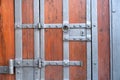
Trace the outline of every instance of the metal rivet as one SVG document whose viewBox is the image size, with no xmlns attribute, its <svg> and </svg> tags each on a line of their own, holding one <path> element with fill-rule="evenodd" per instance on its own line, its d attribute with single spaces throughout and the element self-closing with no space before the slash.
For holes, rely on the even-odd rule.
<svg viewBox="0 0 120 80">
<path fill-rule="evenodd" d="M 51 65 L 51 63 L 48 64 Z"/>
<path fill-rule="evenodd" d="M 76 63 L 73 64 L 76 65 Z"/>
<path fill-rule="evenodd" d="M 96 25 L 93 25 L 93 27 L 96 27 Z"/>
<path fill-rule="evenodd" d="M 49 24 L 49 29 L 51 27 Z"/>
<path fill-rule="evenodd" d="M 112 13 L 115 13 L 117 11 L 114 9 L 113 8 Z"/>
<path fill-rule="evenodd" d="M 69 40 L 66 38 L 64 38 L 64 40 Z"/>
<path fill-rule="evenodd" d="M 57 28 L 58 28 L 57 24 L 56 27 Z"/>
<path fill-rule="evenodd" d="M 18 28 L 20 28 L 20 26 L 18 25 L 15 26 Z"/>
<path fill-rule="evenodd" d="M 29 62 L 25 63 L 28 65 L 29 65 Z"/>
<path fill-rule="evenodd" d="M 96 65 L 96 63 L 93 64 Z"/>
<path fill-rule="evenodd" d="M 88 25 L 87 27 L 89 28 L 91 26 Z"/>
<path fill-rule="evenodd" d="M 74 28 L 77 26 L 73 25 Z"/>
<path fill-rule="evenodd" d="M 56 64 L 57 65 L 58 65 L 57 61 Z"/>
<path fill-rule="evenodd" d="M 83 30 L 82 32 L 81 30 L 81 36 L 85 35 L 84 34 Z"/>
<path fill-rule="evenodd" d="M 73 38 L 73 40 L 76 40 L 76 38 Z"/>
<path fill-rule="evenodd" d="M 81 38 L 78 39 L 81 40 Z"/>
<path fill-rule="evenodd" d="M 17 74 L 20 74 L 20 71 L 17 71 Z"/>
<path fill-rule="evenodd" d="M 91 39 L 87 38 L 88 41 Z"/>
<path fill-rule="evenodd" d="M 27 28 L 29 28 L 29 25 L 26 25 Z"/>
<path fill-rule="evenodd" d="M 5 72 L 7 72 L 7 69 L 4 69 Z"/>
<path fill-rule="evenodd" d="M 80 28 L 83 26 L 79 25 Z"/>
<path fill-rule="evenodd" d="M 17 62 L 17 65 L 20 65 L 20 62 Z"/>
</svg>

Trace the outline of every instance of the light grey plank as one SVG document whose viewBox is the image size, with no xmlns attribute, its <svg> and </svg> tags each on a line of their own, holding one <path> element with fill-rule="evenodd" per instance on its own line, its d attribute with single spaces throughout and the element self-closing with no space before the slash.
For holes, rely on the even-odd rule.
<svg viewBox="0 0 120 80">
<path fill-rule="evenodd" d="M 63 0 L 63 26 L 65 24 L 69 24 L 69 0 Z M 69 41 L 63 41 L 63 57 L 64 61 L 69 62 Z M 69 66 L 64 66 L 63 73 L 63 80 L 69 80 Z M 68 32 L 64 32 L 63 30 L 63 39 L 65 37 L 69 38 L 69 30 Z"/>
<path fill-rule="evenodd" d="M 41 42 L 40 40 L 41 44 L 40 42 L 41 46 L 40 49 L 41 47 L 41 58 L 44 62 L 45 58 L 45 45 L 44 47 L 45 41 L 44 43 L 45 39 L 44 35 L 45 37 L 44 33 L 44 29 L 45 28 L 41 29 Z M 40 22 L 42 26 L 43 28 L 44 26 L 44 0 L 40 0 Z M 41 72 L 41 80 L 45 80 L 45 67 L 42 67 Z"/>
<path fill-rule="evenodd" d="M 119 65 L 120 61 L 120 53 L 119 55 L 120 49 L 120 34 L 119 36 L 120 32 L 120 17 L 119 19 L 120 15 L 120 0 L 112 0 L 112 12 L 111 10 L 112 14 L 111 12 L 112 18 L 112 24 L 111 22 L 112 30 L 112 37 L 111 37 L 113 41 L 112 42 L 112 53 L 113 51 L 112 55 L 112 59 L 113 57 L 112 62 L 113 60 L 112 65 L 112 69 L 113 71 L 111 72 L 113 73 L 112 77 L 113 75 L 112 80 L 120 80 L 120 68 L 119 70 L 120 66 L 120 63 Z"/>
<path fill-rule="evenodd" d="M 35 60 L 39 60 L 40 56 L 40 30 L 38 29 L 34 29 L 34 58 Z M 39 0 L 34 0 L 34 23 L 36 26 L 39 22 Z M 34 77 L 34 80 L 39 80 L 40 78 L 40 68 L 34 68 L 34 74 L 33 72 Z"/>
<path fill-rule="evenodd" d="M 15 32 L 15 59 L 22 60 L 22 30 L 18 29 L 16 29 Z M 22 0 L 15 0 L 15 24 L 17 24 L 17 26 L 21 25 L 22 23 Z M 22 77 L 22 68 L 16 68 L 16 78 L 14 79 L 19 80 L 23 80 Z"/>
<path fill-rule="evenodd" d="M 91 58 L 92 60 L 91 56 L 92 54 L 91 53 L 91 48 L 92 50 L 91 45 L 91 41 L 89 42 L 88 40 L 87 45 L 87 80 L 91 80 L 91 72 L 92 74 L 91 69 Z M 86 12 L 86 19 L 87 17 L 86 25 L 90 27 L 91 27 L 91 0 L 87 0 L 86 5 L 87 3 Z M 87 37 L 88 39 L 91 35 L 90 36 L 91 32 L 91 29 L 88 29 L 87 32 Z"/>
<path fill-rule="evenodd" d="M 112 26 L 112 0 L 109 0 L 109 5 L 110 9 L 109 7 L 110 13 L 110 80 L 113 80 L 113 34 L 111 33 L 113 33 L 112 29 L 113 31 Z"/>
<path fill-rule="evenodd" d="M 92 80 L 98 80 L 98 31 L 97 18 L 97 0 L 92 0 Z"/>
</svg>

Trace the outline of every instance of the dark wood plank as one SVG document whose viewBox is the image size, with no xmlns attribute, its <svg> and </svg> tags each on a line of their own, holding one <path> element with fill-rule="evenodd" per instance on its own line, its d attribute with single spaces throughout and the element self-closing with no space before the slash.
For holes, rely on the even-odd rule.
<svg viewBox="0 0 120 80">
<path fill-rule="evenodd" d="M 46 29 L 45 34 L 45 50 L 46 48 L 45 53 L 46 56 L 45 57 L 46 60 L 51 61 L 55 60 L 56 62 L 56 60 L 59 61 L 60 59 L 60 61 L 63 59 L 62 55 L 63 57 L 62 50 L 63 52 L 62 46 L 63 42 L 62 44 L 62 30 L 60 29 Z M 45 73 L 46 73 L 45 79 L 46 78 L 45 80 L 57 80 L 55 79 L 59 80 L 63 80 L 62 77 L 63 77 L 63 73 L 62 66 L 47 66 L 46 69 Z"/>
<path fill-rule="evenodd" d="M 23 58 L 26 59 L 24 58 L 28 59 L 32 59 L 34 56 L 34 30 L 32 29 L 23 29 L 23 33 L 22 31 L 23 37 Z M 32 24 L 33 22 L 33 11 L 34 13 L 33 8 L 33 0 L 23 0 L 22 5 L 22 21 L 23 19 L 22 23 L 25 24 Z"/>
<path fill-rule="evenodd" d="M 14 59 L 14 13 L 13 0 L 0 0 L 0 66 L 8 66 L 9 60 L 10 59 Z M 0 80 L 14 80 L 14 75 L 4 75 L 0 74 Z"/>
<path fill-rule="evenodd" d="M 63 57 L 63 50 L 62 35 L 62 29 L 46 29 L 45 32 L 45 56 L 46 54 L 45 59 L 48 60 L 61 60 L 63 59 L 62 55 Z M 45 23 L 62 23 L 62 0 L 45 0 Z M 60 66 L 50 66 L 46 67 L 46 69 L 45 73 L 46 73 L 45 77 L 46 79 L 44 80 L 63 80 L 63 68 Z"/>
<path fill-rule="evenodd" d="M 110 34 L 109 19 L 109 0 L 98 0 L 98 32 L 99 30 L 98 35 L 98 41 L 99 47 L 98 45 L 99 50 L 98 48 L 99 52 L 99 80 L 110 80 Z"/>
</svg>

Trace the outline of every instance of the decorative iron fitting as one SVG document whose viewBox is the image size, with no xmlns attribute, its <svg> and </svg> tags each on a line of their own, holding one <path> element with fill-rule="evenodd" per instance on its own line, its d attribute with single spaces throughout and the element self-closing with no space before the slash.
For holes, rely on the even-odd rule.
<svg viewBox="0 0 120 80">
<path fill-rule="evenodd" d="M 5 74 L 9 74 L 9 67 L 7 66 L 0 66 L 0 73 Z"/>
<path fill-rule="evenodd" d="M 89 31 L 91 31 L 91 29 L 69 29 L 68 32 L 69 35 L 66 36 L 64 32 L 63 40 L 66 41 L 91 41 L 91 33 L 86 33 Z"/>
<path fill-rule="evenodd" d="M 63 24 L 63 27 L 62 28 L 64 33 L 68 33 L 69 29 L 69 24 Z"/>
<path fill-rule="evenodd" d="M 86 27 L 89 28 L 91 28 L 91 22 L 89 21 L 87 21 Z"/>
<path fill-rule="evenodd" d="M 15 27 L 17 29 L 41 29 L 42 27 L 40 23 L 36 24 L 24 24 L 20 25 L 16 24 Z"/>
<path fill-rule="evenodd" d="M 79 23 L 74 24 L 76 23 L 71 24 L 43 24 L 39 23 L 37 24 L 25 24 L 19 25 L 21 24 L 15 24 L 15 29 L 37 29 L 50 28 L 64 28 L 65 30 L 65 25 L 68 27 L 70 28 L 68 29 L 76 29 L 87 28 L 88 29 L 92 27 L 88 24 L 83 23 L 77 24 Z"/>
<path fill-rule="evenodd" d="M 0 73 L 5 74 L 14 74 L 14 68 L 18 67 L 16 68 L 30 67 L 34 67 L 32 68 L 36 67 L 40 68 L 51 65 L 52 66 L 67 66 L 65 67 L 74 66 L 82 66 L 83 63 L 80 61 L 43 61 L 42 59 L 36 60 L 29 59 L 23 60 L 14 60 L 10 59 L 9 62 L 9 66 L 0 66 Z"/>
</svg>

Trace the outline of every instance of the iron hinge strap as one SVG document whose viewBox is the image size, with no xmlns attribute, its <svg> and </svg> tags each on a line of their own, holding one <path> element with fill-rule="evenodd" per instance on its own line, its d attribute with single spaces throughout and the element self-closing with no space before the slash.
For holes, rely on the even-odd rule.
<svg viewBox="0 0 120 80">
<path fill-rule="evenodd" d="M 22 25 L 18 24 L 15 24 L 15 29 L 29 29 L 27 28 L 32 29 L 37 29 L 50 28 L 63 28 L 65 26 L 62 24 L 43 24 L 39 23 L 37 24 L 20 24 Z M 68 24 L 69 28 L 72 29 L 83 29 L 81 28 L 91 29 L 91 26 L 89 26 L 84 23 L 74 23 L 72 24 Z"/>
<path fill-rule="evenodd" d="M 3 74 L 14 74 L 14 67 L 20 68 L 18 67 L 22 68 L 20 67 L 34 67 L 32 68 L 36 67 L 41 68 L 49 65 L 54 66 L 81 66 L 84 64 L 80 61 L 68 61 L 70 62 L 62 61 L 42 61 L 41 59 L 37 60 L 28 59 L 30 60 L 26 59 L 27 60 L 12 60 L 12 58 L 9 62 L 9 66 L 0 66 L 0 73 Z"/>
</svg>

